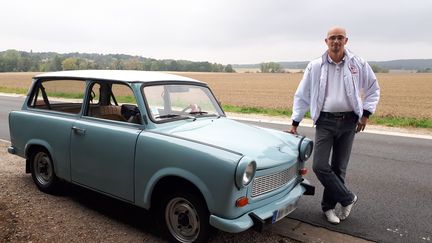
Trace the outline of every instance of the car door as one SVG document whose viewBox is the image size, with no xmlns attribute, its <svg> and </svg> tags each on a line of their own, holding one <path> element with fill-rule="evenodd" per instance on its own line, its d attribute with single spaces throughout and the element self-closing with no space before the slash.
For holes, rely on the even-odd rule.
<svg viewBox="0 0 432 243">
<path fill-rule="evenodd" d="M 73 124 L 79 117 L 82 109 L 85 90 L 86 85 L 85 81 L 66 78 L 59 78 L 54 80 L 42 78 L 36 81 L 25 106 L 26 112 L 19 112 L 21 119 L 10 120 L 13 141 L 21 141 L 25 144 L 17 144 L 24 150 L 27 142 L 31 141 L 32 144 L 37 144 L 45 147 L 49 152 L 53 160 L 56 176 L 70 182 L 70 154 L 69 152 L 71 128 Z M 73 99 L 68 97 L 74 97 Z"/>
<path fill-rule="evenodd" d="M 128 122 L 126 119 L 121 120 L 120 106 L 115 100 L 115 104 L 111 104 L 111 95 L 109 89 L 101 88 L 106 85 L 106 81 L 101 81 L 101 83 L 96 83 L 91 86 L 93 97 L 87 105 L 86 113 L 73 124 L 71 139 L 71 176 L 73 182 L 83 185 L 128 201 L 134 202 L 134 168 L 135 146 L 137 138 L 141 130 L 140 124 Z M 129 87 L 129 92 L 133 95 Z M 117 96 L 121 98 L 122 94 Z"/>
</svg>

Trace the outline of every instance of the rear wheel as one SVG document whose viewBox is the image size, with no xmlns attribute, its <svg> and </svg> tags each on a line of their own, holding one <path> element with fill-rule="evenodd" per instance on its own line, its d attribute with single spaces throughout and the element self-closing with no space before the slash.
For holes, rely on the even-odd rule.
<svg viewBox="0 0 432 243">
<path fill-rule="evenodd" d="M 44 192 L 52 194 L 57 192 L 59 185 L 59 180 L 55 174 L 53 163 L 51 157 L 48 152 L 44 149 L 39 149 L 31 153 L 30 158 L 30 165 L 32 177 L 34 182 L 39 189 Z"/>
<path fill-rule="evenodd" d="M 162 222 L 164 222 L 164 230 L 171 242 L 206 242 L 208 238 L 210 230 L 209 219 L 209 214 L 206 205 L 202 199 L 193 194 L 186 192 L 177 192 L 170 195 L 167 195 L 163 198 L 161 208 L 159 211 L 159 216 Z"/>
</svg>

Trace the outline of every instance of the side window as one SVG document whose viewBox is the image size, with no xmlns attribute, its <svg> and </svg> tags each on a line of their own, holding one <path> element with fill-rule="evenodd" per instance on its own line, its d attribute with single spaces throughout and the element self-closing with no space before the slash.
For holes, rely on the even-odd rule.
<svg viewBox="0 0 432 243">
<path fill-rule="evenodd" d="M 135 97 L 130 87 L 125 84 L 109 82 L 104 81 L 102 82 L 96 82 L 92 84 L 90 90 L 87 113 L 85 115 L 87 116 L 110 120 L 139 124 L 141 123 L 140 113 L 136 101 Z"/>
<path fill-rule="evenodd" d="M 84 81 L 76 80 L 48 80 L 44 81 L 42 80 L 37 83 L 28 104 L 30 108 L 55 111 L 67 113 L 76 114 L 80 113 L 83 101 L 84 93 L 86 85 Z"/>
</svg>

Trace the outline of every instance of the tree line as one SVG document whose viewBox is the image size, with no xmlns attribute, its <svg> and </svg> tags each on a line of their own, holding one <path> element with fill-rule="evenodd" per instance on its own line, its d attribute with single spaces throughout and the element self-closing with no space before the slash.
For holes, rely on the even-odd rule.
<svg viewBox="0 0 432 243">
<path fill-rule="evenodd" d="M 285 71 L 279 63 L 273 62 L 269 62 L 265 63 L 261 63 L 260 66 L 260 71 L 263 73 L 281 73 L 285 72 Z"/>
<path fill-rule="evenodd" d="M 13 50 L 0 51 L 0 72 L 26 72 L 30 71 L 35 72 L 60 71 L 65 70 L 100 69 L 129 70 L 160 71 L 181 71 L 204 72 L 235 72 L 231 64 L 225 65 L 215 63 L 211 63 L 206 61 L 200 62 L 196 62 L 184 60 L 180 60 L 166 59 L 162 60 L 122 54 L 97 54 L 75 53 L 61 54 L 53 52 L 47 52 L 37 53 Z"/>
</svg>

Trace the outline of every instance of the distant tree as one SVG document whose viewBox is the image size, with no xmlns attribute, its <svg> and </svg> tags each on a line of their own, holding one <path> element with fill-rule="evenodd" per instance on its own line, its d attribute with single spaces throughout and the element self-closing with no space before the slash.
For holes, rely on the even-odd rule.
<svg viewBox="0 0 432 243">
<path fill-rule="evenodd" d="M 213 64 L 210 64 L 210 70 L 208 71 L 213 72 L 223 72 L 225 67 L 223 66 L 225 65 L 215 63 L 211 63 Z"/>
<path fill-rule="evenodd" d="M 112 69 L 121 70 L 125 69 L 140 70 L 165 71 L 186 71 L 209 72 L 233 72 L 234 70 L 231 65 L 225 66 L 217 63 L 203 62 L 195 62 L 184 60 L 161 60 L 121 54 L 99 54 L 75 53 L 59 54 L 54 52 L 36 53 L 32 51 L 28 52 L 13 50 L 0 51 L 0 72 L 36 71 L 54 71 L 65 70 L 88 69 Z M 269 72 L 278 72 L 278 68 L 272 67 Z"/>
<path fill-rule="evenodd" d="M 167 66 L 167 70 L 170 71 L 179 71 L 179 66 L 177 62 L 178 61 L 172 60 L 170 60 Z"/>
<path fill-rule="evenodd" d="M 138 58 L 131 58 L 133 59 L 126 60 L 123 65 L 125 69 L 130 70 L 142 70 L 144 69 L 143 64 Z"/>
<path fill-rule="evenodd" d="M 380 69 L 377 65 L 371 65 L 371 67 L 373 71 L 373 72 L 378 73 Z"/>
<path fill-rule="evenodd" d="M 91 62 L 90 62 L 86 59 L 77 59 L 78 70 L 79 69 L 81 70 L 92 69 L 92 65 Z"/>
<path fill-rule="evenodd" d="M 426 69 L 417 70 L 417 73 L 431 73 L 432 72 L 432 68 L 424 68 Z"/>
<path fill-rule="evenodd" d="M 26 72 L 30 70 L 32 65 L 31 59 L 28 57 L 19 57 L 17 61 L 17 71 L 22 72 Z"/>
<path fill-rule="evenodd" d="M 113 58 L 108 67 L 110 69 L 116 70 L 120 70 L 124 69 L 123 66 L 123 65 L 120 59 L 116 58 Z"/>
<path fill-rule="evenodd" d="M 371 67 L 374 73 L 388 73 L 388 70 L 379 66 L 372 64 Z"/>
<path fill-rule="evenodd" d="M 159 62 L 155 60 L 153 62 L 152 60 L 150 67 L 150 71 L 158 71 L 160 67 Z"/>
<path fill-rule="evenodd" d="M 203 72 L 210 72 L 214 69 L 212 67 L 213 65 L 209 62 L 198 62 L 196 66 L 198 70 L 196 71 Z"/>
<path fill-rule="evenodd" d="M 48 68 L 49 66 L 49 71 L 59 71 L 63 69 L 62 64 L 63 58 L 62 58 L 58 55 L 54 56 L 49 63 Z"/>
<path fill-rule="evenodd" d="M 260 71 L 263 73 L 279 73 L 283 72 L 283 70 L 280 64 L 278 63 L 273 62 L 269 62 L 267 63 L 261 63 L 260 66 Z"/>
<path fill-rule="evenodd" d="M 75 58 L 69 57 L 71 58 L 66 58 L 62 63 L 62 69 L 65 70 L 77 70 L 78 68 L 78 60 L 79 59 Z"/>
<path fill-rule="evenodd" d="M 18 62 L 18 61 L 21 57 L 20 53 L 18 51 L 14 50 L 8 50 L 4 52 L 2 56 L 3 61 L 2 66 L 3 64 L 4 71 L 10 71 L 14 72 L 19 71 Z"/>
<path fill-rule="evenodd" d="M 227 72 L 231 73 L 236 72 L 233 68 L 231 64 L 229 64 L 225 67 L 224 71 Z"/>
</svg>

